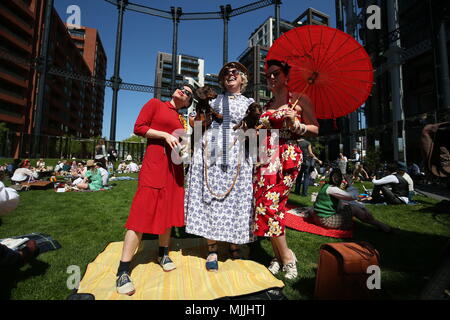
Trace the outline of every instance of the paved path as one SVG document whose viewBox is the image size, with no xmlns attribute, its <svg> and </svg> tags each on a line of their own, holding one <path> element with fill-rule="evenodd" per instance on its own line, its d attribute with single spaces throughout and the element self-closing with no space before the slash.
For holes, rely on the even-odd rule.
<svg viewBox="0 0 450 320">
<path fill-rule="evenodd" d="M 440 201 L 443 200 L 450 200 L 450 189 L 449 189 L 445 186 L 428 185 L 422 184 L 418 184 L 414 186 L 415 191 L 426 196 Z"/>
</svg>

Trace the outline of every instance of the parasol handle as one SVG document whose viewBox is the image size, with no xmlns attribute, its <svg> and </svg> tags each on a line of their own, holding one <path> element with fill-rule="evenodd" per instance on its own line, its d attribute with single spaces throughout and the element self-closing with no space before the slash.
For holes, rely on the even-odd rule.
<svg viewBox="0 0 450 320">
<path fill-rule="evenodd" d="M 299 99 L 303 96 L 304 93 L 310 85 L 314 84 L 319 75 L 319 73 L 317 72 L 313 72 L 309 78 L 308 77 L 308 81 L 306 85 L 294 103 L 291 109 L 294 109 L 298 103 Z"/>
</svg>

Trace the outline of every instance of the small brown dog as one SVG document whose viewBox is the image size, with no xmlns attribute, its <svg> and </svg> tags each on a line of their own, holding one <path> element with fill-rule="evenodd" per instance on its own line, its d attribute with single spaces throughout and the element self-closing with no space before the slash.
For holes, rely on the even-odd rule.
<svg viewBox="0 0 450 320">
<path fill-rule="evenodd" d="M 258 103 L 254 102 L 249 105 L 245 115 L 241 122 L 234 126 L 233 128 L 234 130 L 241 129 L 245 131 L 249 129 L 256 129 L 257 125 L 259 124 L 259 120 L 262 113 L 262 108 Z"/>
<path fill-rule="evenodd" d="M 217 93 L 209 86 L 205 85 L 205 86 L 198 88 L 195 93 L 198 101 L 195 110 L 195 117 L 189 117 L 189 123 L 192 128 L 194 127 L 194 121 L 201 121 L 203 131 L 209 128 L 214 120 L 219 123 L 223 121 L 223 116 L 215 111 L 209 104 L 209 102 L 217 97 Z"/>
</svg>

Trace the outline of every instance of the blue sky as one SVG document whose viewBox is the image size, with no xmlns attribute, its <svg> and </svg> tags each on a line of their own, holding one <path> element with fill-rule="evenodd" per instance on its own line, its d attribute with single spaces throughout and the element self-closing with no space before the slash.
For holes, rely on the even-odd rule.
<svg viewBox="0 0 450 320">
<path fill-rule="evenodd" d="M 124 20 L 120 76 L 124 82 L 148 85 L 154 85 L 154 80 L 156 57 L 158 51 L 172 53 L 172 21 L 166 19 L 130 11 L 125 11 Z M 223 20 L 202 20 L 198 21 L 180 21 L 178 35 L 178 53 L 186 54 L 200 57 L 205 60 L 205 73 L 218 73 L 222 65 L 223 25 Z M 103 0 L 54 0 L 54 6 L 64 23 L 70 16 L 67 12 L 67 8 L 71 5 L 78 5 L 81 10 L 81 25 L 98 29 L 99 34 L 107 55 L 107 79 L 112 77 L 114 70 L 115 40 L 117 27 L 118 11 L 115 6 Z M 235 60 L 247 48 L 247 41 L 251 33 L 270 16 L 274 16 L 274 5 L 234 17 L 229 21 L 229 61 Z M 128 138 L 133 132 L 133 126 L 141 108 L 149 99 L 153 98 L 153 93 L 145 93 L 120 90 L 118 101 L 116 133 L 116 140 L 122 140 Z M 215 12 L 220 10 L 220 5 L 230 4 L 233 9 L 255 2 L 257 0 L 210 0 L 206 1 L 196 0 L 173 1 L 167 0 L 130 0 L 131 2 L 163 10 L 170 11 L 171 6 L 183 7 L 183 12 Z M 334 0 L 282 0 L 281 11 L 281 18 L 289 21 L 293 20 L 310 7 L 318 10 L 330 16 L 330 26 L 335 27 L 335 13 Z M 110 129 L 112 98 L 112 89 L 106 87 L 103 124 L 103 136 L 109 137 Z"/>
</svg>

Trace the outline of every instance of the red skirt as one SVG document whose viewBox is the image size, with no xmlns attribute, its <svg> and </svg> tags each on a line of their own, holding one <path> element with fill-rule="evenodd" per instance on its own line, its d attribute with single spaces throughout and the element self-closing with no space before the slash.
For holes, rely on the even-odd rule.
<svg viewBox="0 0 450 320">
<path fill-rule="evenodd" d="M 184 188 L 175 185 L 171 187 L 165 187 L 160 189 L 149 187 L 145 187 L 139 186 L 133 200 L 128 219 L 125 225 L 126 229 L 135 231 L 140 233 L 157 234 L 164 234 L 167 228 L 174 227 L 181 227 L 185 225 L 184 220 Z"/>
</svg>

